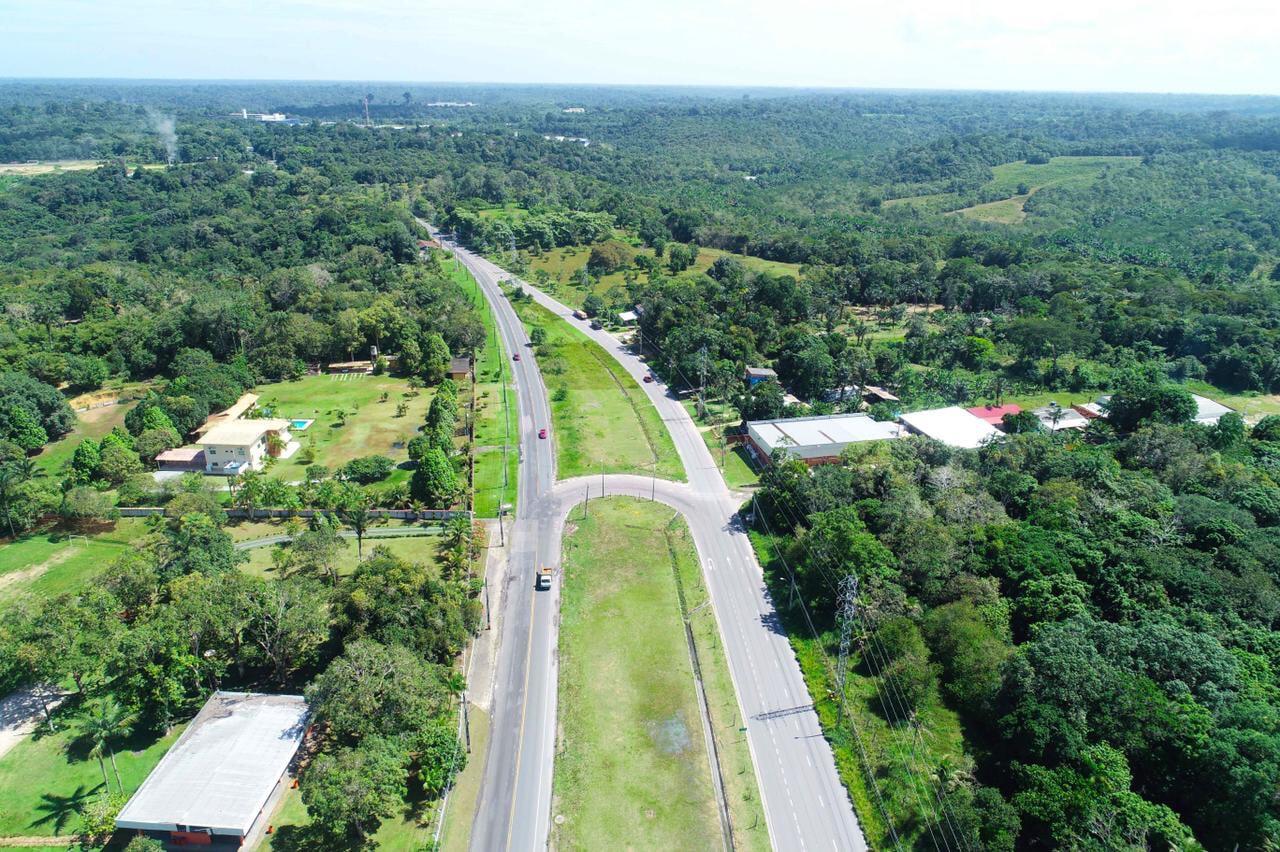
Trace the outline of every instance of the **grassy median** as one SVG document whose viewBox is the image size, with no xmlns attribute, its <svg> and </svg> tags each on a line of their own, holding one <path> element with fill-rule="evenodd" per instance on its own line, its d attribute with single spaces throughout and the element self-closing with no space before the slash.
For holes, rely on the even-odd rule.
<svg viewBox="0 0 1280 852">
<path fill-rule="evenodd" d="M 685 525 L 662 505 L 625 498 L 592 501 L 585 518 L 575 510 L 566 539 L 560 641 L 559 713 L 551 845 L 560 848 L 717 848 L 723 842 L 707 746 L 682 619 L 677 571 L 689 602 L 704 600 L 698 560 Z M 695 636 L 736 834 L 752 847 L 768 847 L 750 756 L 736 729 L 736 700 L 718 642 L 701 621 L 695 621 Z"/>
<path fill-rule="evenodd" d="M 684 471 L 669 433 L 659 415 L 634 378 L 597 344 L 548 310 L 526 299 L 512 302 L 532 337 L 540 328 L 546 339 L 538 348 L 539 364 L 550 396 L 560 479 L 602 472 L 649 474 L 655 469 L 658 477 L 683 481 Z"/>
</svg>

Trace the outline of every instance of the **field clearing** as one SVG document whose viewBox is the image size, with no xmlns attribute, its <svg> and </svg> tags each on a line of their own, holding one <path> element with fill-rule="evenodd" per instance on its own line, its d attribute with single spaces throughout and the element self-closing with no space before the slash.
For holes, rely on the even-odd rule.
<svg viewBox="0 0 1280 852">
<path fill-rule="evenodd" d="M 545 289 L 570 306 L 579 307 L 590 292 L 603 296 L 613 288 L 626 284 L 627 271 L 618 271 L 600 277 L 589 290 L 581 285 L 579 271 L 589 260 L 591 246 L 574 246 L 549 250 L 539 256 L 530 257 L 529 272 L 525 277 L 536 282 L 532 274 L 541 269 L 550 276 Z M 799 276 L 800 265 L 762 259 L 702 246 L 699 251 L 697 260 L 687 272 L 705 272 L 720 258 L 726 256 L 736 257 L 749 269 L 779 275 Z M 654 256 L 653 249 L 646 247 L 633 248 L 637 255 Z M 646 275 L 642 271 L 632 269 L 629 274 L 638 279 Z"/>
<path fill-rule="evenodd" d="M 77 446 L 86 438 L 99 439 L 111 431 L 115 426 L 123 426 L 126 414 L 133 406 L 132 401 L 113 405 L 99 407 L 76 413 L 76 424 L 72 431 L 59 440 L 46 445 L 35 458 L 36 463 L 47 473 L 55 476 L 71 458 Z"/>
<path fill-rule="evenodd" d="M 980 221 L 1002 224 L 1018 224 L 1026 219 L 1024 204 L 1032 194 L 1049 187 L 1088 185 L 1108 168 L 1136 164 L 1141 158 L 1122 156 L 1063 156 L 1051 158 L 1048 163 L 1031 164 L 1021 160 L 992 167 L 993 176 L 975 194 L 989 196 L 996 195 L 1002 198 L 961 208 L 962 196 L 956 193 L 942 193 L 886 200 L 882 203 L 887 207 L 908 204 L 925 212 L 957 214 Z"/>
<path fill-rule="evenodd" d="M 655 470 L 658 477 L 683 481 L 684 472 L 667 429 L 636 381 L 594 342 L 549 311 L 527 300 L 512 302 L 527 329 L 542 328 L 547 336 L 538 358 L 550 394 L 554 433 L 548 436 L 556 442 L 558 473 L 560 479 L 601 472 L 648 474 Z"/>
<path fill-rule="evenodd" d="M 65 531 L 46 531 L 29 534 L 0 548 L 0 607 L 27 593 L 46 598 L 77 590 L 133 546 L 135 541 L 147 533 L 144 519 L 131 519 L 118 520 L 109 530 L 90 536 L 70 535 Z"/>
<path fill-rule="evenodd" d="M 0 163 L 0 175 L 9 175 L 19 177 L 26 177 L 68 171 L 80 171 L 96 169 L 102 162 L 98 160 L 62 160 L 60 161 L 43 161 L 31 163 Z M 141 164 L 144 169 L 164 169 L 167 165 L 156 163 Z M 130 163 L 126 166 L 131 170 L 140 166 L 134 163 Z"/>
<path fill-rule="evenodd" d="M 399 465 L 408 462 L 407 444 L 423 421 L 434 391 L 426 387 L 415 394 L 410 390 L 406 379 L 384 375 L 330 375 L 326 374 L 259 386 L 253 390 L 260 396 L 259 407 L 274 407 L 274 416 L 290 419 L 311 419 L 315 420 L 306 431 L 293 432 L 293 436 L 303 447 L 289 459 L 277 461 L 269 470 L 269 475 L 288 481 L 302 481 L 308 464 L 302 461 L 306 447 L 314 442 L 315 462 L 334 470 L 354 458 L 372 455 L 385 455 Z M 408 480 L 408 470 L 396 470 L 384 483 Z M 396 416 L 396 408 L 402 402 L 409 406 L 405 416 Z M 345 422 L 337 415 L 345 411 Z M 388 399 L 380 401 L 384 391 Z"/>
<path fill-rule="evenodd" d="M 372 536 L 366 535 L 363 546 L 364 557 L 368 559 L 376 547 L 386 548 L 393 555 L 407 561 L 422 564 L 434 569 L 436 565 L 436 555 L 441 539 L 439 535 L 416 535 L 401 537 Z M 270 578 L 280 575 L 274 567 L 273 557 L 274 551 L 286 549 L 286 546 L 264 546 L 244 550 L 249 560 L 239 566 L 242 571 L 251 575 Z M 345 576 L 354 572 L 359 562 L 356 539 L 344 537 L 345 547 L 340 550 L 336 562 L 339 576 Z M 373 526 L 372 530 L 382 529 Z"/>
<path fill-rule="evenodd" d="M 558 736 L 553 784 L 553 848 L 604 848 L 709 849 L 722 846 L 722 834 L 671 559 L 655 557 L 669 549 L 662 528 L 673 519 L 671 510 L 658 504 L 621 498 L 592 501 L 586 519 L 577 516 L 566 536 L 561 610 Z M 678 551 L 697 568 L 698 562 L 686 535 Z"/>
<path fill-rule="evenodd" d="M 90 758 L 75 732 L 75 710 L 67 709 L 53 714 L 60 731 L 50 734 L 44 726 L 34 735 L 25 739 L 0 760 L 0 837 L 67 835 L 78 830 L 80 820 L 74 809 L 98 796 L 103 784 L 102 772 L 96 759 Z M 157 738 L 152 735 L 136 734 L 116 751 L 116 760 L 126 794 L 132 795 L 186 726 L 178 725 L 166 736 Z M 114 789 L 115 777 L 108 760 L 107 771 Z"/>
</svg>

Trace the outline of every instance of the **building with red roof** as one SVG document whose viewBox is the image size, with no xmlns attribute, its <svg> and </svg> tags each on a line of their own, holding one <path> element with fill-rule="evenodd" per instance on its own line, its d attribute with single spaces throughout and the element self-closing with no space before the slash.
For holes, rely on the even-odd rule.
<svg viewBox="0 0 1280 852">
<path fill-rule="evenodd" d="M 1010 404 L 998 406 L 979 406 L 965 409 L 970 413 L 991 425 L 997 427 L 1002 426 L 1004 415 L 1011 415 L 1020 413 L 1022 409 L 1017 405 Z"/>
</svg>

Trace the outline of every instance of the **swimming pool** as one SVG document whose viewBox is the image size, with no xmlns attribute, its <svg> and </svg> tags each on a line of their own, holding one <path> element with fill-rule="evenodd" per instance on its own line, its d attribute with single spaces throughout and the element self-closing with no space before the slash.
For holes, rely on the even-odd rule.
<svg viewBox="0 0 1280 852">
<path fill-rule="evenodd" d="M 291 421 L 292 430 L 300 432 L 304 431 L 315 421 L 312 419 L 295 419 Z"/>
</svg>

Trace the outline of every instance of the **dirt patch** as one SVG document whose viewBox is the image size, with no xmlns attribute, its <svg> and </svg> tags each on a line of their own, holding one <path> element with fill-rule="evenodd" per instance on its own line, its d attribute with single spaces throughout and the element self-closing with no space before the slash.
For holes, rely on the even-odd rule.
<svg viewBox="0 0 1280 852">
<path fill-rule="evenodd" d="M 682 718 L 678 715 L 674 715 L 654 725 L 651 734 L 655 742 L 664 753 L 671 754 L 678 754 L 688 750 L 691 745 L 691 737 L 687 726 Z"/>
<path fill-rule="evenodd" d="M 68 547 L 59 551 L 44 562 L 22 569 L 0 575 L 0 592 L 16 584 L 37 579 L 47 571 L 70 558 L 78 549 L 73 547 Z"/>
</svg>

